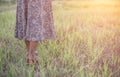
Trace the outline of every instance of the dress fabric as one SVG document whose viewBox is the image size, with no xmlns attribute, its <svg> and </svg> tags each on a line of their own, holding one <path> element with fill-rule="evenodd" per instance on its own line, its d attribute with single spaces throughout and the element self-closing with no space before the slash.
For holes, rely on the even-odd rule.
<svg viewBox="0 0 120 77">
<path fill-rule="evenodd" d="M 50 0 L 17 0 L 17 4 L 16 17 L 16 23 L 14 33 L 15 37 L 21 40 L 37 41 L 48 39 L 55 39 L 56 37 L 55 29 L 54 24 L 53 16 L 52 5 L 52 1 Z"/>
</svg>

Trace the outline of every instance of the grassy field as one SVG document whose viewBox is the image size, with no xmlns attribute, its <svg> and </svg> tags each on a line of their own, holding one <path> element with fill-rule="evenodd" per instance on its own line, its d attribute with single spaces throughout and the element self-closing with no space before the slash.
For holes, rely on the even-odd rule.
<svg viewBox="0 0 120 77">
<path fill-rule="evenodd" d="M 49 40 L 41 41 L 38 48 L 39 53 L 40 65 L 39 65 L 41 77 L 119 77 L 120 75 L 120 8 L 118 5 L 112 4 L 96 5 L 86 3 L 78 2 L 60 2 L 54 1 L 53 4 L 54 20 L 57 37 L 55 40 Z M 0 7 L 0 77 L 34 77 L 32 76 L 36 74 L 35 73 L 32 66 L 26 66 L 25 62 L 25 53 L 26 53 L 24 41 L 21 41 L 15 38 L 14 37 L 15 15 L 16 17 L 15 6 L 17 5 L 13 5 L 8 7 L 4 6 Z"/>
</svg>

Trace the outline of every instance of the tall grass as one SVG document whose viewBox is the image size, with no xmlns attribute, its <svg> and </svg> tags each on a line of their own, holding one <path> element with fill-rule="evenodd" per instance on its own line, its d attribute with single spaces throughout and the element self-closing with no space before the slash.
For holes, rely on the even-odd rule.
<svg viewBox="0 0 120 77">
<path fill-rule="evenodd" d="M 120 25 L 120 21 L 119 17 L 120 9 L 116 9 L 115 7 L 112 11 L 108 6 L 105 10 L 102 8 L 87 8 L 81 7 L 81 9 L 73 7 L 65 6 L 64 8 L 64 4 L 62 7 L 58 6 L 56 1 L 54 1 L 53 4 L 54 16 L 55 26 L 57 37 L 55 40 L 45 40 L 40 42 L 38 49 L 39 53 L 40 65 L 39 65 L 41 77 L 119 77 L 120 69 L 119 64 L 120 66 L 120 57 L 119 59 L 120 53 L 120 35 L 120 29 L 119 31 Z M 14 34 L 15 18 L 16 14 L 15 11 L 2 11 L 0 14 L 0 77 L 33 77 L 36 73 L 33 66 L 27 66 L 25 63 L 25 55 L 26 51 L 24 41 L 21 41 L 15 38 L 14 39 Z M 75 5 L 74 2 L 73 5 Z"/>
</svg>

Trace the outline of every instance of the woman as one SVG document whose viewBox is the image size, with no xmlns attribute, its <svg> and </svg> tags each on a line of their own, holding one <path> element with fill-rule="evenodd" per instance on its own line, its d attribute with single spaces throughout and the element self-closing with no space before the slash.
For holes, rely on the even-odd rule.
<svg viewBox="0 0 120 77">
<path fill-rule="evenodd" d="M 52 3 L 52 1 L 50 0 L 17 0 L 17 4 L 16 19 L 15 33 L 15 37 L 20 40 L 24 40 L 26 45 L 27 50 L 26 55 L 27 53 L 26 58 L 26 62 L 29 63 L 39 63 L 38 59 L 38 55 L 36 51 L 37 49 L 37 45 L 38 47 L 39 41 L 41 41 L 47 39 L 54 39 L 56 38 L 54 25 L 53 20 Z"/>
</svg>

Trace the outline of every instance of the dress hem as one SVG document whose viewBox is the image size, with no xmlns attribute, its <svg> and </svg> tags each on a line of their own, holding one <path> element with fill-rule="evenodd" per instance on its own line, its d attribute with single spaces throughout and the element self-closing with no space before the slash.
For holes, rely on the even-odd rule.
<svg viewBox="0 0 120 77">
<path fill-rule="evenodd" d="M 15 36 L 16 39 L 23 40 L 34 41 L 38 41 L 51 40 L 55 40 L 56 38 L 57 37 L 52 37 L 40 39 L 35 40 L 31 39 L 21 38 Z"/>
</svg>

